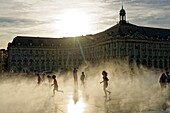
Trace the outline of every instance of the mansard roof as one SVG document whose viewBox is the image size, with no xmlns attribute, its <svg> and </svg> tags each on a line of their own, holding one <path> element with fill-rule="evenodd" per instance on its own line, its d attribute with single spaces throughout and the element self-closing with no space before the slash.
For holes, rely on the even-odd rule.
<svg viewBox="0 0 170 113">
<path fill-rule="evenodd" d="M 170 39 L 170 29 L 155 28 L 149 27 L 138 26 L 133 24 L 127 23 L 120 23 L 102 32 L 98 33 L 94 35 L 96 38 L 103 37 L 109 37 L 109 36 L 113 38 L 116 36 L 137 36 L 141 35 L 139 36 L 144 36 L 148 38 L 149 39 L 162 39 L 160 40 L 164 39 L 165 40 Z"/>
<path fill-rule="evenodd" d="M 131 36 L 136 38 L 134 39 L 143 38 L 143 37 L 148 39 L 147 40 L 151 39 L 152 40 L 156 39 L 157 40 L 170 40 L 170 29 L 155 28 L 149 27 L 138 26 L 133 24 L 127 23 L 120 23 L 102 32 L 96 34 L 84 36 L 75 37 L 57 38 L 39 37 L 20 36 L 15 37 L 13 41 L 10 45 L 11 46 L 43 46 L 54 47 L 52 46 L 61 47 L 68 47 L 75 46 L 75 43 L 80 43 L 77 41 L 80 41 L 82 45 L 90 45 L 99 42 L 103 42 L 104 40 L 113 39 L 118 37 Z"/>
<path fill-rule="evenodd" d="M 63 39 L 65 40 L 64 42 L 74 43 L 73 42 L 70 38 L 55 38 L 41 37 L 36 37 L 22 36 L 18 36 L 16 37 L 15 37 L 12 43 L 11 44 L 11 45 L 20 46 L 54 46 L 61 45 L 63 43 Z"/>
<path fill-rule="evenodd" d="M 56 38 L 41 37 L 37 37 L 23 36 L 16 36 L 13 40 L 11 44 L 9 45 L 12 46 L 37 46 L 35 47 L 39 46 L 42 47 L 40 46 L 55 47 L 53 46 L 58 47 L 66 47 L 75 46 L 75 42 L 76 44 L 79 40 L 82 43 L 86 43 L 91 42 L 91 39 L 88 38 L 83 36 L 77 37 L 72 37 Z"/>
</svg>

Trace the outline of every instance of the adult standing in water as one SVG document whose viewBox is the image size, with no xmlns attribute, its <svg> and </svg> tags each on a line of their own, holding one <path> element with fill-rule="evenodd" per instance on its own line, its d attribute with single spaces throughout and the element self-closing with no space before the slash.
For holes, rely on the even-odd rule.
<svg viewBox="0 0 170 113">
<path fill-rule="evenodd" d="M 74 67 L 73 72 L 74 83 L 74 87 L 77 89 L 78 84 L 77 77 L 78 79 L 77 74 L 77 69 L 75 68 Z"/>
<path fill-rule="evenodd" d="M 105 71 L 102 72 L 103 77 L 103 81 L 100 82 L 100 84 L 103 83 L 103 88 L 105 95 L 106 99 L 107 97 L 107 93 L 110 94 L 111 92 L 105 88 L 109 87 L 108 86 L 108 83 L 109 79 L 107 77 L 107 72 Z"/>
</svg>

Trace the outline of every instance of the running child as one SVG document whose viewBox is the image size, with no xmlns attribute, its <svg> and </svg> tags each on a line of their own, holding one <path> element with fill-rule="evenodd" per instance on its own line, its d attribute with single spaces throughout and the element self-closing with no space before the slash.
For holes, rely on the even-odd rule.
<svg viewBox="0 0 170 113">
<path fill-rule="evenodd" d="M 112 93 L 106 89 L 108 87 L 108 83 L 109 79 L 107 77 L 107 72 L 105 71 L 102 72 L 103 77 L 103 81 L 100 82 L 100 84 L 103 83 L 103 88 L 105 95 L 105 97 L 107 97 L 107 93 L 111 94 L 109 93 Z"/>
<path fill-rule="evenodd" d="M 58 92 L 62 92 L 63 94 L 63 90 L 58 90 L 58 84 L 56 78 L 56 76 L 54 75 L 52 76 L 53 82 L 54 83 L 50 85 L 53 86 L 54 86 L 53 91 L 53 97 L 55 94 L 55 90 Z"/>
</svg>

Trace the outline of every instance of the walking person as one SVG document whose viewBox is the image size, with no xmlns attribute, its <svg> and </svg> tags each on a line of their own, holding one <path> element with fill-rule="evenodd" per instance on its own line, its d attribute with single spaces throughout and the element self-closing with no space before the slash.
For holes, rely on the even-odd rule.
<svg viewBox="0 0 170 113">
<path fill-rule="evenodd" d="M 84 86 L 85 84 L 85 80 L 86 76 L 85 75 L 83 71 L 80 78 L 81 84 L 82 85 Z"/>
</svg>

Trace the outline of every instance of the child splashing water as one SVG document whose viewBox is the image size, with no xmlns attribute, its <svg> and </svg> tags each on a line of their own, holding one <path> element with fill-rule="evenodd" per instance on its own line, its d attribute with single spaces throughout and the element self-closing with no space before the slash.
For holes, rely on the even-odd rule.
<svg viewBox="0 0 170 113">
<path fill-rule="evenodd" d="M 58 84 L 56 78 L 56 76 L 54 75 L 52 76 L 53 82 L 54 83 L 50 85 L 53 86 L 54 86 L 53 91 L 53 97 L 55 95 L 55 91 L 60 92 L 64 93 L 63 92 L 63 90 L 58 90 Z"/>
</svg>

